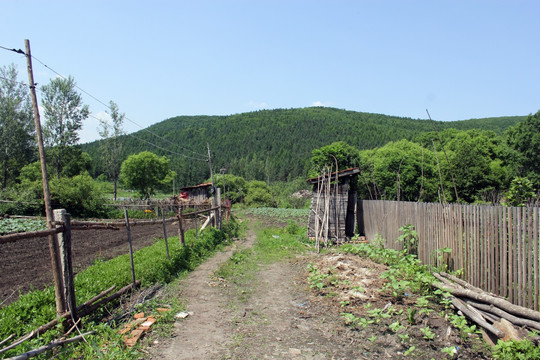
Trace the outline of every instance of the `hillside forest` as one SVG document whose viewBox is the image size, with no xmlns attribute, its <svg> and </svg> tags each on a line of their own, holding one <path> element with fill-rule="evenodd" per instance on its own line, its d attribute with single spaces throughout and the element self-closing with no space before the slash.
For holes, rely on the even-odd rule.
<svg viewBox="0 0 540 360">
<path fill-rule="evenodd" d="M 112 192 L 115 200 L 119 189 L 132 191 L 129 197 L 149 198 L 160 192 L 170 195 L 181 187 L 194 185 L 210 180 L 209 153 L 216 185 L 225 187 L 227 197 L 238 203 L 261 206 L 303 207 L 308 201 L 294 201 L 290 194 L 307 189 L 306 178 L 315 176 L 326 166 L 342 168 L 360 167 L 357 187 L 359 198 L 430 202 L 497 203 L 521 205 L 535 198 L 540 185 L 540 111 L 528 116 L 514 116 L 443 122 L 366 113 L 323 107 L 266 110 L 225 116 L 179 116 L 165 120 L 133 134 L 125 134 L 123 127 L 124 115 L 112 100 L 108 109 L 111 119 L 100 123 L 101 140 L 79 145 L 78 133 L 90 110 L 76 90 L 75 79 L 55 79 L 40 88 L 43 128 L 53 205 L 67 208 L 76 217 L 104 217 L 110 215 L 105 207 L 105 193 Z M 14 65 L 0 67 L 0 172 L 1 178 L 0 213 L 36 214 L 42 212 L 41 176 L 28 89 L 17 81 L 18 74 Z"/>
</svg>

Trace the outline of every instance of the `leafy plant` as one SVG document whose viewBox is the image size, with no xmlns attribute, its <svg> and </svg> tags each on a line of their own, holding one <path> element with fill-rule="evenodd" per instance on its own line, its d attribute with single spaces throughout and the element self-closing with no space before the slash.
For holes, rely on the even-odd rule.
<svg viewBox="0 0 540 360">
<path fill-rule="evenodd" d="M 505 341 L 499 340 L 495 346 L 494 350 L 492 355 L 494 359 L 503 360 L 517 360 L 536 359 L 540 359 L 540 348 L 528 339 L 524 339 L 520 341 Z"/>
<path fill-rule="evenodd" d="M 26 232 L 42 230 L 46 229 L 46 220 L 36 219 L 10 218 L 0 218 L 0 235 L 8 234 L 11 233 Z"/>
<path fill-rule="evenodd" d="M 418 253 L 418 234 L 415 229 L 414 225 L 410 224 L 408 225 L 404 225 L 398 229 L 403 233 L 397 239 L 402 243 L 404 248 L 408 252 L 406 253 L 417 255 Z"/>
<path fill-rule="evenodd" d="M 435 338 L 435 334 L 433 333 L 429 327 L 429 326 L 424 327 L 426 328 L 420 328 L 421 333 L 422 331 L 423 337 L 424 339 L 428 340 L 432 340 Z"/>
<path fill-rule="evenodd" d="M 456 353 L 457 355 L 458 348 L 455 347 L 455 346 L 452 346 L 448 347 L 443 347 L 445 348 L 441 349 L 441 352 L 448 354 L 449 357 L 452 358 L 453 358 Z"/>
</svg>

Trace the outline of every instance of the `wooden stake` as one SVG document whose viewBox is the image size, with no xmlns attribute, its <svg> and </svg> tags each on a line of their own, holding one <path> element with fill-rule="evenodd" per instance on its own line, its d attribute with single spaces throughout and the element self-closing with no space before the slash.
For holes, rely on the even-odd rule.
<svg viewBox="0 0 540 360">
<path fill-rule="evenodd" d="M 72 315 L 72 321 L 75 323 L 78 319 L 74 284 L 74 280 L 72 262 L 71 230 L 70 223 L 70 216 L 65 209 L 54 210 L 54 215 L 55 221 L 63 221 L 64 232 L 58 233 L 57 236 L 58 247 L 60 252 L 64 295 L 67 307 L 67 311 L 70 311 Z"/>
<path fill-rule="evenodd" d="M 129 245 L 130 258 L 131 268 L 132 279 L 133 287 L 136 288 L 135 270 L 134 268 L 133 251 L 132 242 L 130 228 L 128 213 L 127 209 L 124 209 L 125 216 L 126 228 Z"/>
<path fill-rule="evenodd" d="M 166 228 L 165 216 L 165 212 L 163 210 L 162 212 L 163 228 L 164 238 L 166 249 L 167 260 L 168 259 L 170 259 L 168 243 Z"/>
<path fill-rule="evenodd" d="M 53 214 L 51 204 L 45 155 L 40 118 L 35 88 L 32 66 L 32 59 L 29 40 L 25 38 L 25 43 L 30 90 L 33 107 L 35 128 L 38 145 L 38 150 L 41 166 L 44 199 L 47 222 L 47 228 L 52 229 Z M 62 294 L 64 293 L 60 266 L 60 259 L 58 246 L 53 234 L 48 236 L 49 249 L 55 287 L 56 311 L 58 315 L 63 313 L 67 310 L 66 305 L 66 301 Z"/>
<path fill-rule="evenodd" d="M 179 239 L 183 247 L 184 245 L 185 247 L 185 239 L 184 235 L 183 224 L 182 225 L 183 220 L 182 216 L 183 208 L 180 208 L 178 215 L 178 219 L 179 235 Z"/>
</svg>

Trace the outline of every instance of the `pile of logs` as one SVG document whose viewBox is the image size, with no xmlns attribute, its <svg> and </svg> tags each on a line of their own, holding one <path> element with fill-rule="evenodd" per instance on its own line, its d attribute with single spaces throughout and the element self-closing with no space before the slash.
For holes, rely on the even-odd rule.
<svg viewBox="0 0 540 360">
<path fill-rule="evenodd" d="M 514 340 L 521 340 L 518 328 L 529 330 L 540 330 L 540 312 L 527 308 L 513 304 L 501 297 L 484 291 L 456 277 L 446 273 L 442 272 L 433 274 L 441 282 L 432 284 L 435 287 L 449 293 L 449 296 L 455 309 L 461 311 L 461 313 L 489 333 L 491 339 Z"/>
</svg>

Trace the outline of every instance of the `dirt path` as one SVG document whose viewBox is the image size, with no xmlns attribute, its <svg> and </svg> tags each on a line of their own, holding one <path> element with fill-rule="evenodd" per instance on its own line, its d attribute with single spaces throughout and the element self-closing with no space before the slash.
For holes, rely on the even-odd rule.
<svg viewBox="0 0 540 360">
<path fill-rule="evenodd" d="M 220 265 L 230 257 L 234 249 L 218 254 L 195 270 L 185 281 L 180 290 L 180 296 L 187 304 L 187 310 L 194 313 L 185 319 L 176 322 L 173 336 L 152 349 L 152 358 L 160 359 L 364 359 L 356 347 L 350 347 L 350 337 L 342 333 L 349 331 L 342 326 L 342 322 L 334 312 L 326 311 L 323 304 L 315 304 L 310 300 L 308 287 L 303 280 L 307 259 L 301 258 L 263 266 L 251 283 L 250 296 L 239 300 L 237 291 L 230 287 L 224 287 L 212 281 L 211 275 Z M 244 248 L 252 246 L 255 240 L 255 236 L 250 229 L 246 240 L 238 246 Z"/>
<path fill-rule="evenodd" d="M 187 310 L 191 315 L 180 321 L 176 322 L 174 332 L 171 339 L 166 340 L 164 344 L 153 349 L 153 358 L 158 359 L 219 359 L 226 349 L 230 341 L 230 325 L 231 311 L 227 307 L 227 299 L 223 297 L 218 284 L 212 281 L 211 276 L 232 254 L 239 247 L 244 248 L 251 247 L 255 239 L 254 233 L 250 230 L 246 239 L 235 246 L 230 247 L 225 251 L 218 253 L 195 270 L 183 281 L 179 295 L 186 304 Z"/>
</svg>

